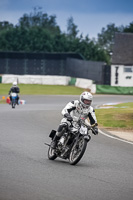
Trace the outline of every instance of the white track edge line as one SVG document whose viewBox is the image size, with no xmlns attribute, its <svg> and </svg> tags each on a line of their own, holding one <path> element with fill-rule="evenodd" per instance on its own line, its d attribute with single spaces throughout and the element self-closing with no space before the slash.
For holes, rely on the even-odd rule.
<svg viewBox="0 0 133 200">
<path fill-rule="evenodd" d="M 99 132 L 104 135 L 110 138 L 118 140 L 126 143 L 131 144 L 133 145 L 133 142 L 132 142 L 122 139 L 116 137 L 111 135 L 109 135 L 105 133 L 99 129 Z"/>
</svg>

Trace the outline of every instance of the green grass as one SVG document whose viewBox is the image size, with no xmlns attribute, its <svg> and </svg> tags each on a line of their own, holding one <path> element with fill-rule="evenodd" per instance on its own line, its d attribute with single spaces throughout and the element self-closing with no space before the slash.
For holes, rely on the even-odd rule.
<svg viewBox="0 0 133 200">
<path fill-rule="evenodd" d="M 127 103 L 119 104 L 115 106 L 112 106 L 112 108 L 108 108 L 96 109 L 96 114 L 99 126 L 102 127 L 104 127 L 110 129 L 115 129 L 128 130 L 132 130 L 133 132 L 133 102 L 129 103 Z"/>
<path fill-rule="evenodd" d="M 0 99 L 0 104 L 6 104 L 6 100 L 4 100 Z"/>
<path fill-rule="evenodd" d="M 73 86 L 69 86 L 55 85 L 48 85 L 26 84 L 19 84 L 20 90 L 20 94 L 23 95 L 36 95 L 34 94 L 39 95 L 80 95 L 84 90 L 84 89 Z M 8 95 L 9 90 L 12 85 L 10 84 L 0 84 L 0 95 Z"/>
</svg>

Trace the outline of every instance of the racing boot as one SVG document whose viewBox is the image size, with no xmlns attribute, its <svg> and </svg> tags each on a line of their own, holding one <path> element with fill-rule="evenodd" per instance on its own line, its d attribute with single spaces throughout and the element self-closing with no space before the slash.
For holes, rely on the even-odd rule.
<svg viewBox="0 0 133 200">
<path fill-rule="evenodd" d="M 57 143 L 60 137 L 59 137 L 56 135 L 55 135 L 51 143 L 51 148 L 55 149 L 57 145 Z"/>
</svg>

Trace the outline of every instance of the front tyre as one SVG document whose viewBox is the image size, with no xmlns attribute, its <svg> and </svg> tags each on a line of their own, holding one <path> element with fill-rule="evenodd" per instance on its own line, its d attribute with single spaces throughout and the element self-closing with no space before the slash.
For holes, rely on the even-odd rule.
<svg viewBox="0 0 133 200">
<path fill-rule="evenodd" d="M 87 146 L 87 142 L 82 135 L 77 142 L 78 143 L 74 144 L 71 150 L 69 157 L 69 163 L 72 165 L 74 165 L 78 163 L 84 154 L 85 151 Z"/>
<path fill-rule="evenodd" d="M 49 160 L 54 160 L 58 157 L 57 156 L 55 153 L 55 149 L 54 149 L 49 146 L 48 152 L 48 156 Z"/>
</svg>

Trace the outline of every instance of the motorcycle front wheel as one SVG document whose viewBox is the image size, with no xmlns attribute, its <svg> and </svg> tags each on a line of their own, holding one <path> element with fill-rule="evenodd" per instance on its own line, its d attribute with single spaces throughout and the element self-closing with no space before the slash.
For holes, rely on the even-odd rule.
<svg viewBox="0 0 133 200">
<path fill-rule="evenodd" d="M 87 142 L 82 135 L 77 142 L 78 143 L 74 144 L 71 150 L 69 157 L 69 163 L 72 165 L 74 165 L 78 163 L 84 154 L 85 151 L 87 146 Z"/>
<path fill-rule="evenodd" d="M 57 156 L 55 153 L 55 149 L 54 149 L 49 146 L 48 152 L 48 156 L 49 160 L 54 160 L 58 157 Z"/>
</svg>

